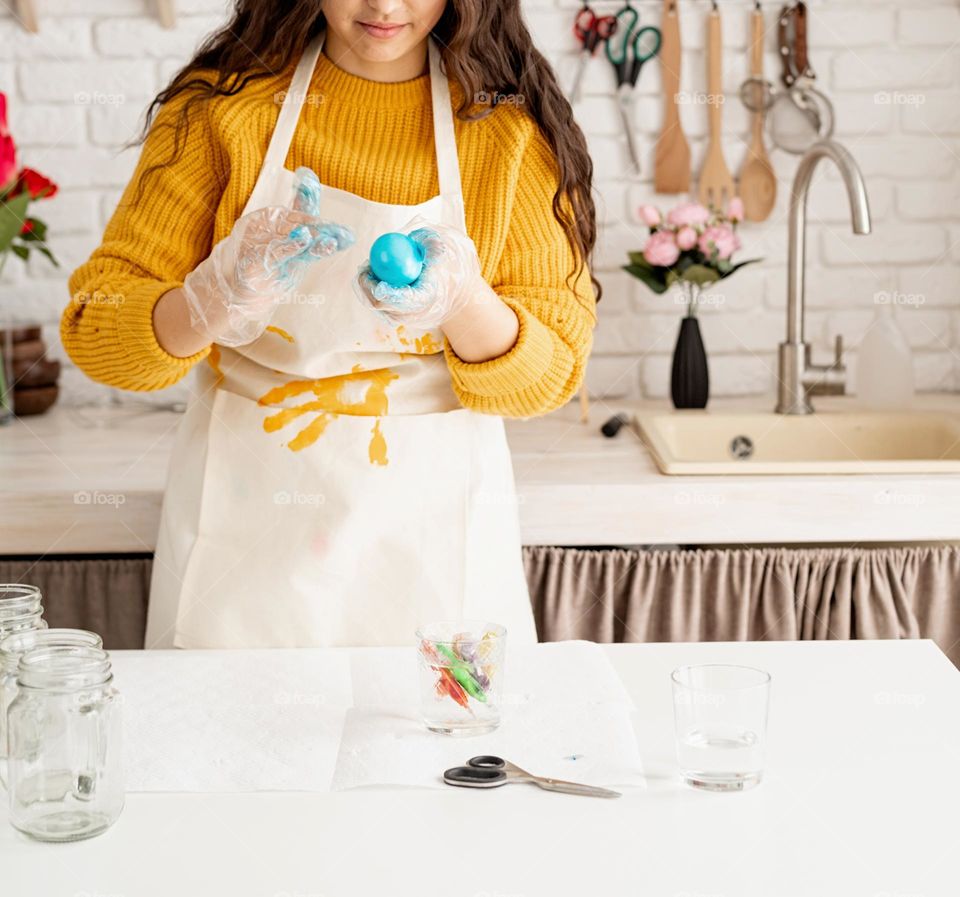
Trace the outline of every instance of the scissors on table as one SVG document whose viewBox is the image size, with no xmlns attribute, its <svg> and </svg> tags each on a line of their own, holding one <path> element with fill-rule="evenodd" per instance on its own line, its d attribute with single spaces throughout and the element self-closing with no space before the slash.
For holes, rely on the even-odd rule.
<svg viewBox="0 0 960 897">
<path fill-rule="evenodd" d="M 617 23 L 613 33 L 605 42 L 605 53 L 614 70 L 617 80 L 618 106 L 632 164 L 635 172 L 640 171 L 640 159 L 634 135 L 633 116 L 633 93 L 644 64 L 658 54 L 662 40 L 660 29 L 650 26 L 637 28 L 639 21 L 639 14 L 629 1 L 614 17 Z"/>
<path fill-rule="evenodd" d="M 532 783 L 545 790 L 587 796 L 610 798 L 620 797 L 621 793 L 610 789 L 533 775 L 511 763 L 497 756 L 484 755 L 471 758 L 465 766 L 456 767 L 446 770 L 443 775 L 444 782 L 449 785 L 478 788 L 489 788 L 511 783 Z"/>
<path fill-rule="evenodd" d="M 575 103 L 580 99 L 582 81 L 588 60 L 592 57 L 601 40 L 606 40 L 614 34 L 618 23 L 614 16 L 597 16 L 586 2 L 576 16 L 573 30 L 576 37 L 581 43 L 581 49 L 572 87 L 569 98 L 571 104 Z"/>
</svg>

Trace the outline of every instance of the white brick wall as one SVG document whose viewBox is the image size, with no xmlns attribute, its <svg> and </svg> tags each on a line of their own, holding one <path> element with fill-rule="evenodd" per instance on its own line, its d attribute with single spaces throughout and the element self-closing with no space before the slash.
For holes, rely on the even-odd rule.
<svg viewBox="0 0 960 897">
<path fill-rule="evenodd" d="M 857 345 L 871 323 L 877 297 L 896 296 L 900 321 L 914 351 L 917 386 L 925 391 L 960 388 L 960 164 L 960 14 L 954 2 L 814 1 L 809 4 L 811 61 L 836 110 L 836 136 L 855 156 L 866 178 L 874 222 L 873 235 L 859 238 L 851 234 L 846 196 L 838 177 L 825 162 L 811 190 L 808 209 L 807 334 L 823 361 L 831 357 L 834 335 L 841 332 L 849 349 L 847 360 L 855 384 Z M 575 110 L 595 156 L 602 236 L 595 269 L 605 288 L 594 354 L 587 376 L 591 394 L 612 397 L 666 396 L 678 313 L 671 296 L 659 297 L 618 270 L 627 249 L 641 247 L 647 232 L 635 212 L 643 202 L 669 208 L 681 197 L 657 196 L 652 189 L 653 148 L 663 115 L 656 66 L 643 70 L 635 104 L 645 164 L 641 180 L 626 187 L 617 174 L 627 163 L 613 97 L 613 77 L 602 56 L 591 63 L 585 81 L 586 97 Z M 701 311 L 714 395 L 770 394 L 774 387 L 777 345 L 785 331 L 787 199 L 798 159 L 776 150 L 771 156 L 779 181 L 778 203 L 767 223 L 743 226 L 744 257 L 763 256 L 764 262 L 720 284 L 711 294 L 715 302 Z M 721 2 L 725 54 L 723 119 L 726 161 L 736 176 L 745 154 L 750 118 L 735 95 L 746 71 L 750 2 Z M 684 51 L 681 90 L 705 90 L 704 39 L 708 4 L 681 0 L 681 28 Z M 695 173 L 706 149 L 706 106 L 682 106 L 681 118 L 691 146 Z M 768 78 L 780 75 L 776 49 L 776 15 L 782 3 L 764 3 L 767 28 L 765 63 Z M 544 47 L 567 84 L 575 62 L 576 43 L 562 34 L 559 43 Z M 556 16 L 555 8 L 528 4 L 533 25 Z M 661 3 L 639 3 L 645 24 L 658 24 Z M 574 11 L 577 0 L 557 0 L 563 10 Z M 619 3 L 594 4 L 605 13 L 617 10 Z"/>
<path fill-rule="evenodd" d="M 914 351 L 918 386 L 926 390 L 960 389 L 960 52 L 960 13 L 954 0 L 814 0 L 810 4 L 811 60 L 837 111 L 837 137 L 854 153 L 868 182 L 875 234 L 856 238 L 850 233 L 844 192 L 835 174 L 822 169 L 810 194 L 808 254 L 808 334 L 819 354 L 828 355 L 835 332 L 844 334 L 854 370 L 857 344 L 870 322 L 878 293 L 902 297 L 899 316 Z M 57 335 L 57 321 L 67 298 L 66 275 L 94 249 L 135 162 L 136 151 L 116 152 L 134 131 L 148 100 L 222 16 L 227 0 L 195 0 L 182 4 L 177 29 L 165 32 L 153 19 L 149 0 L 35 0 L 42 22 L 39 36 L 26 35 L 5 11 L 0 13 L 0 87 L 11 97 L 11 122 L 25 162 L 60 181 L 62 193 L 43 207 L 61 270 L 38 260 L 27 269 L 11 262 L 0 285 L 1 312 L 7 319 L 43 322 L 51 351 L 66 362 Z M 664 397 L 680 309 L 670 296 L 658 297 L 620 270 L 627 250 L 639 248 L 647 232 L 635 215 L 641 202 L 671 207 L 680 197 L 655 197 L 651 183 L 653 146 L 663 113 L 657 66 L 646 67 L 636 94 L 636 113 L 645 165 L 641 179 L 627 183 L 618 174 L 626 160 L 609 67 L 599 53 L 584 78 L 585 98 L 575 110 L 594 157 L 601 231 L 594 268 L 605 289 L 588 381 L 594 396 Z M 743 226 L 745 256 L 762 255 L 765 261 L 720 285 L 701 314 L 715 395 L 751 395 L 773 390 L 776 345 L 784 331 L 787 193 L 797 159 L 777 151 L 772 157 L 779 179 L 779 201 L 768 223 Z M 753 2 L 728 0 L 721 4 L 725 48 L 723 113 L 727 162 L 735 174 L 742 163 L 750 118 L 735 96 L 747 69 L 748 16 Z M 578 50 L 569 26 L 581 0 L 524 0 L 528 24 L 567 87 Z M 704 90 L 705 2 L 681 0 L 684 91 Z M 697 169 L 706 147 L 706 107 L 689 105 L 680 110 Z M 63 381 L 67 401 L 101 400 L 113 393 L 89 382 L 67 363 Z M 775 43 L 775 17 L 781 3 L 764 3 L 768 30 L 766 68 L 771 79 L 779 72 Z M 658 23 L 660 0 L 638 0 L 645 24 Z M 593 0 L 597 9 L 614 13 L 619 0 Z M 176 387 L 154 401 L 183 396 Z"/>
</svg>

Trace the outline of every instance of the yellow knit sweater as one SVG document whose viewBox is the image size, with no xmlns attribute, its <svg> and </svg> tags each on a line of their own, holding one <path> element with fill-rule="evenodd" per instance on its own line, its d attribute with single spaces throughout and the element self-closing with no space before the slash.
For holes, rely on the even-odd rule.
<svg viewBox="0 0 960 897">
<path fill-rule="evenodd" d="M 101 246 L 70 278 L 72 300 L 62 316 L 61 335 L 68 355 L 92 379 L 129 390 L 156 390 L 175 383 L 210 352 L 209 348 L 189 358 L 172 357 L 157 344 L 152 322 L 153 307 L 164 293 L 182 285 L 183 280 L 231 230 L 252 191 L 280 109 L 276 98 L 289 86 L 293 67 L 247 85 L 237 96 L 216 98 L 192 119 L 185 151 L 175 164 L 149 174 L 144 192 L 137 202 L 137 188 L 147 169 L 170 158 L 175 119 L 185 100 L 182 95 L 161 108 L 142 151 L 137 170 L 105 232 Z M 517 314 L 521 325 L 516 343 L 505 355 L 479 363 L 465 363 L 445 340 L 445 355 L 456 395 L 465 408 L 514 418 L 545 413 L 564 404 L 580 387 L 595 325 L 595 297 L 585 268 L 570 290 L 565 284 L 575 259 L 550 207 L 557 182 L 556 161 L 534 121 L 517 106 L 503 104 L 477 123 L 454 120 L 468 230 L 478 249 L 484 277 Z M 322 54 L 314 74 L 311 91 L 324 102 L 304 104 L 286 167 L 310 166 L 328 184 L 378 202 L 419 205 L 439 192 L 434 148 L 429 75 L 396 84 L 368 81 L 344 72 Z M 457 84 L 450 82 L 455 106 L 462 95 Z"/>
</svg>

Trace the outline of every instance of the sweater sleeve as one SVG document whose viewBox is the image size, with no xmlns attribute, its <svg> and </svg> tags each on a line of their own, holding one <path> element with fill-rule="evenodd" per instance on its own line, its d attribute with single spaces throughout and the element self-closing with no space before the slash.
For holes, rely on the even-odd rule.
<svg viewBox="0 0 960 897">
<path fill-rule="evenodd" d="M 106 228 L 102 242 L 87 261 L 73 273 L 68 284 L 72 298 L 61 318 L 61 337 L 68 356 L 93 380 L 123 389 L 146 391 L 161 389 L 178 381 L 209 352 L 209 347 L 186 359 L 173 356 L 161 349 L 153 329 L 153 309 L 162 294 L 181 286 L 186 275 L 210 253 L 216 208 L 223 191 L 223 175 L 209 122 L 209 102 L 191 119 L 182 153 L 173 165 L 166 164 L 173 154 L 177 117 L 188 97 L 182 93 L 160 109 L 144 144 L 137 168 Z M 164 166 L 149 172 L 154 165 Z"/>
<path fill-rule="evenodd" d="M 564 231 L 553 215 L 552 205 L 558 182 L 556 159 L 538 128 L 524 152 L 504 248 L 492 288 L 515 312 L 519 321 L 519 334 L 513 347 L 500 357 L 477 363 L 463 362 L 446 339 L 444 348 L 455 392 L 463 405 L 479 412 L 518 418 L 537 416 L 561 407 L 575 394 L 582 382 L 596 320 L 594 292 L 586 265 L 582 266 L 576 278 L 567 279 L 575 268 L 575 257 Z"/>
</svg>

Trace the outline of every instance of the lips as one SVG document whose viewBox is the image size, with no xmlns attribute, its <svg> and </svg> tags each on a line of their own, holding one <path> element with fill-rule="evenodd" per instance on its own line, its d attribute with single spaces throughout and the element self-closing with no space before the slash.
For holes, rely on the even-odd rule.
<svg viewBox="0 0 960 897">
<path fill-rule="evenodd" d="M 376 38 L 383 39 L 387 39 L 396 35 L 404 28 L 404 24 L 386 23 L 374 23 L 360 22 L 361 27 L 370 35 Z"/>
</svg>

